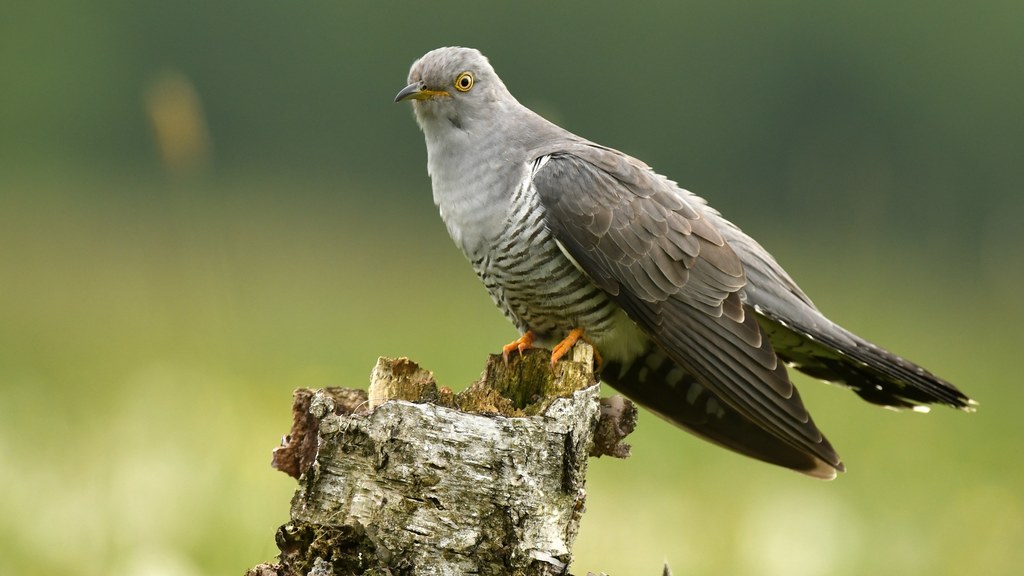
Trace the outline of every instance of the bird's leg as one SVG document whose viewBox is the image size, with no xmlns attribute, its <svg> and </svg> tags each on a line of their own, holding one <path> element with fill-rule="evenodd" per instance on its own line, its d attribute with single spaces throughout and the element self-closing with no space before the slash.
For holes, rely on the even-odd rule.
<svg viewBox="0 0 1024 576">
<path fill-rule="evenodd" d="M 571 330 L 567 336 L 553 348 L 551 358 L 552 369 L 562 357 L 571 350 L 574 345 L 581 339 L 592 346 L 594 354 L 594 362 L 598 371 L 602 364 L 602 360 L 596 348 L 590 340 L 585 336 L 583 328 L 578 327 Z"/>
<path fill-rule="evenodd" d="M 535 337 L 532 331 L 528 330 L 522 335 L 514 341 L 502 347 L 502 355 L 504 361 L 507 365 L 509 353 L 517 349 L 521 357 L 523 352 L 531 347 Z"/>
</svg>

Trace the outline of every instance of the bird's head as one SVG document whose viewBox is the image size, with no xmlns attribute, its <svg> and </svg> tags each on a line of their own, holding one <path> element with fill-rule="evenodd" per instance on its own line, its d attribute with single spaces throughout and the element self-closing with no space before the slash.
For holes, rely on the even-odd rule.
<svg viewBox="0 0 1024 576">
<path fill-rule="evenodd" d="M 413 63 L 408 76 L 408 85 L 397 94 L 395 102 L 412 100 L 417 118 L 422 125 L 433 119 L 446 119 L 459 128 L 472 118 L 493 116 L 492 106 L 505 102 L 514 102 L 504 85 L 496 74 L 485 56 L 475 49 L 459 47 L 446 47 L 432 50 Z"/>
</svg>

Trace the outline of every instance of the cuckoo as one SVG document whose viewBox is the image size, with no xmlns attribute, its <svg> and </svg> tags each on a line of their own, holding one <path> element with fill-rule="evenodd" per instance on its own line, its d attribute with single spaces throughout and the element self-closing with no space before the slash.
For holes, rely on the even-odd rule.
<svg viewBox="0 0 1024 576">
<path fill-rule="evenodd" d="M 425 137 L 433 197 L 452 239 L 465 254 L 495 303 L 522 334 L 504 353 L 534 345 L 553 347 L 552 363 L 581 336 L 600 354 L 602 380 L 657 414 L 701 438 L 751 457 L 828 480 L 844 469 L 843 462 L 811 418 L 787 372 L 787 366 L 817 378 L 848 387 L 866 401 L 887 407 L 925 410 L 933 402 L 971 411 L 975 403 L 956 387 L 919 366 L 861 338 L 826 318 L 765 249 L 698 197 L 629 155 L 587 140 L 557 126 L 516 101 L 480 51 L 449 46 L 428 52 L 412 65 L 407 84 L 394 101 L 412 101 L 415 118 Z"/>
</svg>

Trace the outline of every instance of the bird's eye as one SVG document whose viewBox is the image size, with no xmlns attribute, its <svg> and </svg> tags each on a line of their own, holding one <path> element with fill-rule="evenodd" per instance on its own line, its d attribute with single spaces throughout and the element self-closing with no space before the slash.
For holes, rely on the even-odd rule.
<svg viewBox="0 0 1024 576">
<path fill-rule="evenodd" d="M 457 90 L 461 92 L 467 92 L 474 86 L 474 79 L 473 74 L 467 71 L 460 74 L 455 80 L 454 85 Z"/>
</svg>

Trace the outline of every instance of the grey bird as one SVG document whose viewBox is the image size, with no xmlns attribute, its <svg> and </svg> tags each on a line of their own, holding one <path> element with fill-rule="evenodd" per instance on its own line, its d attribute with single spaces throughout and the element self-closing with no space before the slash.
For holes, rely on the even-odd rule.
<svg viewBox="0 0 1024 576">
<path fill-rule="evenodd" d="M 658 174 L 640 160 L 575 135 L 551 123 L 516 101 L 480 51 L 448 46 L 428 52 L 412 65 L 407 84 L 394 101 L 412 100 L 415 117 L 425 137 L 433 197 L 451 237 L 468 258 L 494 301 L 523 336 L 503 349 L 506 353 L 536 344 L 554 348 L 552 363 L 581 336 L 591 342 L 602 359 L 601 379 L 655 413 L 702 438 L 745 455 L 824 479 L 832 479 L 845 465 L 810 417 L 787 373 L 787 365 L 819 379 L 849 387 L 866 401 L 888 407 L 926 410 L 924 405 L 937 403 L 971 411 L 975 403 L 955 387 L 917 365 L 860 338 L 825 317 L 768 252 L 699 197 Z"/>
</svg>

